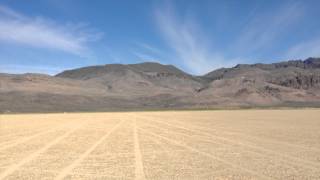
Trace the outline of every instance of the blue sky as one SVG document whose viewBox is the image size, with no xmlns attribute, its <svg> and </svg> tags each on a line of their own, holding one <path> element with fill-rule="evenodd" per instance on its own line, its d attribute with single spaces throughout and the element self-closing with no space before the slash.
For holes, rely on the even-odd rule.
<svg viewBox="0 0 320 180">
<path fill-rule="evenodd" d="M 319 15 L 320 1 L 307 0 L 303 1 L 267 0 L 243 1 L 233 0 L 226 1 L 202 0 L 179 0 L 175 1 L 165 0 L 154 1 L 150 0 L 106 0 L 102 1 L 74 0 L 1 0 L 0 5 L 0 72 L 17 73 L 32 72 L 54 74 L 64 70 L 83 66 L 114 63 L 122 63 L 126 64 L 153 61 L 168 64 L 172 64 L 192 74 L 203 74 L 220 67 L 229 67 L 241 63 L 268 63 L 282 60 L 297 59 L 320 56 L 320 24 Z"/>
</svg>

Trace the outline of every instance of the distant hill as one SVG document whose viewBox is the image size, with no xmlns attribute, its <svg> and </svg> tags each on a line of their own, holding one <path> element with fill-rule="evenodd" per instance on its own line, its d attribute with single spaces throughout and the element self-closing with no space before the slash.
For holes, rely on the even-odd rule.
<svg viewBox="0 0 320 180">
<path fill-rule="evenodd" d="M 24 74 L 20 75 L 8 74 L 0 74 L 0 112 L 36 112 L 91 111 L 130 110 L 196 108 L 263 107 L 271 107 L 290 106 L 299 107 L 320 107 L 320 58 L 309 58 L 303 61 L 299 60 L 288 61 L 270 64 L 241 64 L 231 68 L 221 68 L 202 76 L 193 76 L 171 65 L 165 65 L 149 62 L 125 65 L 121 64 L 114 64 L 86 67 L 65 71 L 53 76 L 38 74 Z"/>
</svg>

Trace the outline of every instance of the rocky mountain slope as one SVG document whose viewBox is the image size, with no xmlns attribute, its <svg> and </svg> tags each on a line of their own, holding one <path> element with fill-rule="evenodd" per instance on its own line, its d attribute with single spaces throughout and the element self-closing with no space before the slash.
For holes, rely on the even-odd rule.
<svg viewBox="0 0 320 180">
<path fill-rule="evenodd" d="M 115 64 L 87 67 L 65 71 L 53 76 L 38 74 L 24 74 L 20 75 L 8 74 L 0 74 L 0 112 L 42 112 L 65 111 L 96 111 L 152 109 L 181 108 L 211 108 L 273 106 L 320 106 L 320 58 L 310 58 L 303 61 L 299 60 L 268 64 L 238 65 L 232 68 L 224 68 L 213 71 L 203 76 L 194 76 L 186 73 L 171 65 L 165 65 L 149 62 L 129 65 Z"/>
</svg>

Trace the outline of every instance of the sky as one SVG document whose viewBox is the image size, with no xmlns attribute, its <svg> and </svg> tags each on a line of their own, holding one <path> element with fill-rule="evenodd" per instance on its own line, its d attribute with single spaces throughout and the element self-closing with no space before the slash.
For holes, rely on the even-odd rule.
<svg viewBox="0 0 320 180">
<path fill-rule="evenodd" d="M 90 0 L 1 0 L 0 5 L 0 72 L 11 73 L 44 73 L 53 75 L 64 70 L 86 66 L 117 63 L 127 64 L 144 62 L 148 61 L 174 65 L 191 74 L 201 75 L 222 67 L 231 67 L 237 64 L 262 63 L 270 63 L 285 60 L 301 59 L 320 56 L 320 23 L 319 16 L 320 0 L 294 0 L 290 1 L 282 0 L 240 0 L 174 0 Z"/>
</svg>

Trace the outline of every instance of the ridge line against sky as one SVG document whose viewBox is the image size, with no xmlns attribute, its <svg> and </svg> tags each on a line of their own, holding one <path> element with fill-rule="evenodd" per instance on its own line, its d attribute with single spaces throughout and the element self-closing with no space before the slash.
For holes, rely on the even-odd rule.
<svg viewBox="0 0 320 180">
<path fill-rule="evenodd" d="M 317 30 L 320 26 L 320 22 L 317 21 L 317 10 L 320 5 L 318 1 L 226 1 L 151 1 L 143 0 L 119 2 L 115 1 L 89 3 L 83 0 L 75 2 L 71 0 L 62 1 L 46 0 L 42 1 L 32 0 L 27 4 L 17 0 L 4 0 L 0 5 L 0 72 L 19 73 L 32 72 L 54 74 L 66 69 L 99 64 L 122 63 L 127 64 L 148 61 L 154 61 L 166 64 L 172 64 L 191 74 L 201 75 L 220 67 L 229 67 L 239 63 L 268 63 L 282 60 L 299 59 L 320 56 L 320 34 Z"/>
</svg>

